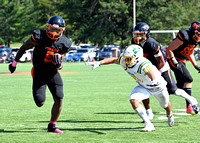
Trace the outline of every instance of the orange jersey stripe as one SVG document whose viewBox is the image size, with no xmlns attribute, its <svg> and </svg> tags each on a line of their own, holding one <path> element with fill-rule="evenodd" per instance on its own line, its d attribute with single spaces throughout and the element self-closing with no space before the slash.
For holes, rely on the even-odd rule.
<svg viewBox="0 0 200 143">
<path fill-rule="evenodd" d="M 154 54 L 158 52 L 160 48 L 159 46 L 158 48 L 154 53 Z"/>
<path fill-rule="evenodd" d="M 176 59 L 183 62 L 184 63 L 186 63 L 186 60 L 180 59 L 176 57 L 175 56 Z"/>
<path fill-rule="evenodd" d="M 178 34 L 178 37 L 182 40 L 184 40 L 181 36 L 179 32 Z"/>
<path fill-rule="evenodd" d="M 31 70 L 32 79 L 34 77 L 33 73 L 34 69 L 34 65 Z"/>
<path fill-rule="evenodd" d="M 36 41 L 33 35 L 32 34 L 32 38 L 35 42 Z"/>
</svg>

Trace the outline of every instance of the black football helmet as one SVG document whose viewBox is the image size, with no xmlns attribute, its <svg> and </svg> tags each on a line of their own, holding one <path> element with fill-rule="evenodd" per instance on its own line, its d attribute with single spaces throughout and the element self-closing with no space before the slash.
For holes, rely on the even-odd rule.
<svg viewBox="0 0 200 143">
<path fill-rule="evenodd" d="M 47 35 L 50 39 L 54 40 L 58 40 L 62 35 L 65 29 L 65 22 L 63 18 L 60 16 L 56 15 L 54 16 L 53 16 L 49 19 L 47 23 L 47 27 L 46 29 Z"/>
<path fill-rule="evenodd" d="M 193 40 L 194 39 L 199 42 L 200 40 L 200 21 L 194 21 L 190 24 L 189 29 L 189 30 L 193 36 Z"/>
<path fill-rule="evenodd" d="M 133 39 L 134 43 L 138 44 L 141 43 L 142 43 L 148 39 L 150 34 L 150 27 L 147 23 L 141 22 L 135 25 L 137 26 L 134 27 L 133 34 Z"/>
</svg>

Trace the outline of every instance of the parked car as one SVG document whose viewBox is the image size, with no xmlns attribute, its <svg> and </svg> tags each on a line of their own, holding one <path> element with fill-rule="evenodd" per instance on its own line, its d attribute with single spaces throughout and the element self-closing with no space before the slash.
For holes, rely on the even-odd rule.
<svg viewBox="0 0 200 143">
<path fill-rule="evenodd" d="M 81 48 L 81 47 L 75 44 L 72 44 L 70 48 L 70 50 L 76 50 Z"/>
<path fill-rule="evenodd" d="M 2 46 L 0 49 L 0 59 L 2 59 L 2 57 L 7 60 L 8 60 L 8 56 L 9 56 L 11 52 L 11 48 L 9 48 L 6 46 Z"/>
<path fill-rule="evenodd" d="M 80 48 L 87 48 L 91 46 L 90 44 L 80 44 L 80 46 L 79 44 Z"/>
<path fill-rule="evenodd" d="M 101 50 L 99 54 L 99 60 L 101 60 L 107 58 L 118 56 L 119 56 L 121 52 L 120 53 L 120 49 L 119 46 L 111 45 L 105 45 Z"/>
<path fill-rule="evenodd" d="M 32 60 L 32 50 L 26 50 L 22 56 L 19 60 L 21 62 L 28 62 Z"/>
<path fill-rule="evenodd" d="M 79 57 L 81 61 L 92 61 L 93 57 L 94 59 L 96 55 L 95 50 L 96 49 L 90 48 L 92 49 L 88 48 L 80 48 L 82 49 L 78 49 L 76 53 L 74 54 L 73 59 L 77 61 L 77 60 Z"/>
<path fill-rule="evenodd" d="M 8 62 L 13 62 L 14 59 L 20 47 L 13 47 L 11 50 L 11 52 L 8 57 Z"/>
<path fill-rule="evenodd" d="M 78 51 L 76 50 L 71 50 L 65 54 L 65 57 L 64 62 L 74 62 L 73 57 L 73 55 Z"/>
<path fill-rule="evenodd" d="M 96 53 L 95 58 L 95 60 L 99 61 L 100 50 L 98 49 L 94 52 Z"/>
</svg>

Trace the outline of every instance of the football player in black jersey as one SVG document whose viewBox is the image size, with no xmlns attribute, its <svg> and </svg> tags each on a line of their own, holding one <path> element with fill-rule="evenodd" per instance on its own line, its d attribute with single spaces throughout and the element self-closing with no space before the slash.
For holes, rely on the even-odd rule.
<svg viewBox="0 0 200 143">
<path fill-rule="evenodd" d="M 151 61 L 153 65 L 155 65 L 162 75 L 167 82 L 167 87 L 169 94 L 174 94 L 178 96 L 182 97 L 186 99 L 196 108 L 197 105 L 198 107 L 198 103 L 197 100 L 193 97 L 189 96 L 184 90 L 177 88 L 175 81 L 171 73 L 169 65 L 167 61 L 167 57 L 164 51 L 164 49 L 161 49 L 161 44 L 151 37 L 150 36 L 150 27 L 147 23 L 141 22 L 140 21 L 134 28 L 133 35 L 132 44 L 136 44 L 140 45 L 143 49 L 144 57 L 145 57 Z M 142 101 L 146 109 L 147 115 L 149 115 L 149 119 L 152 120 L 153 118 L 153 114 L 150 105 L 150 101 L 151 100 L 147 99 Z M 195 112 L 198 112 L 199 109 L 195 109 L 198 110 Z"/>
<path fill-rule="evenodd" d="M 177 82 L 177 86 L 182 89 L 184 89 L 191 97 L 191 93 L 192 83 L 193 79 L 191 75 L 186 67 L 186 59 L 188 58 L 198 72 L 200 72 L 200 68 L 197 64 L 194 55 L 194 49 L 200 41 L 200 21 L 194 21 L 190 24 L 189 29 L 190 30 L 180 30 L 177 35 L 177 36 L 170 44 L 167 49 L 167 53 L 169 58 L 169 63 L 171 68 L 174 72 Z M 186 109 L 188 113 L 193 113 L 193 111 L 190 104 L 186 100 Z"/>
<path fill-rule="evenodd" d="M 54 103 L 51 112 L 51 117 L 50 121 L 48 125 L 47 132 L 62 133 L 64 132 L 59 129 L 55 127 L 56 123 L 61 111 L 62 107 L 62 102 L 64 94 L 63 93 L 63 82 L 61 77 L 58 71 L 62 68 L 62 58 L 69 49 L 71 45 L 71 41 L 67 37 L 62 34 L 65 29 L 65 21 L 61 16 L 55 15 L 48 20 L 46 30 L 35 30 L 32 35 L 20 48 L 16 56 L 14 61 L 9 65 L 9 69 L 12 74 L 15 71 L 17 63 L 22 56 L 25 51 L 34 47 L 33 56 L 32 62 L 33 62 L 32 74 L 33 80 L 33 87 L 32 85 L 34 101 L 39 108 L 45 103 L 46 95 L 46 87 L 47 85 L 54 99 Z"/>
</svg>

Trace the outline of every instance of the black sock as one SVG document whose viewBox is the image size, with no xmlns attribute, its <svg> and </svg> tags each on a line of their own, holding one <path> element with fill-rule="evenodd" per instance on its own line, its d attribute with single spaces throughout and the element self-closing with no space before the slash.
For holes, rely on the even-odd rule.
<svg viewBox="0 0 200 143">
<path fill-rule="evenodd" d="M 191 96 L 191 88 L 184 88 L 183 90 L 188 94 Z M 189 103 L 190 104 L 186 99 L 186 104 L 188 108 Z"/>
</svg>

